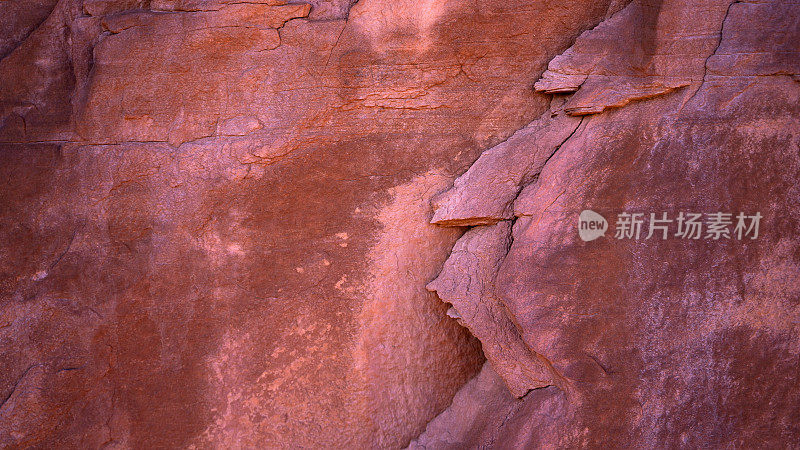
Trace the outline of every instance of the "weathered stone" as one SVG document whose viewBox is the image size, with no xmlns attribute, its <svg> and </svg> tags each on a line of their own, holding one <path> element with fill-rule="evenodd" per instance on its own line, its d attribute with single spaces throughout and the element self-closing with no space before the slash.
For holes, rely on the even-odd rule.
<svg viewBox="0 0 800 450">
<path fill-rule="evenodd" d="M 718 24 L 724 20 L 727 2 L 712 0 L 697 2 L 687 2 L 680 0 L 661 0 L 656 2 L 634 1 L 616 15 L 580 37 L 570 49 L 550 62 L 548 69 L 534 86 L 537 90 L 550 93 L 576 92 L 565 105 L 567 113 L 575 115 L 595 114 L 611 107 L 621 107 L 632 101 L 645 99 L 702 81 L 707 55 L 712 54 L 720 41 Z"/>
<path fill-rule="evenodd" d="M 490 224 L 514 218 L 513 203 L 523 185 L 529 184 L 540 171 L 547 160 L 558 148 L 578 127 L 580 120 L 567 116 L 564 111 L 551 109 L 535 121 L 518 131 L 507 140 L 493 148 L 484 152 L 465 174 L 456 179 L 453 188 L 439 195 L 433 200 L 434 214 L 432 223 L 448 226 L 470 226 Z"/>
<path fill-rule="evenodd" d="M 494 371 L 488 361 L 479 374 L 465 385 L 456 395 L 450 408 L 430 422 L 425 431 L 409 445 L 408 449 L 453 449 L 474 448 L 480 445 L 491 448 L 510 448 L 547 447 L 553 445 L 550 439 L 559 434 L 558 424 L 548 420 L 548 415 L 562 414 L 569 402 L 563 392 L 552 386 L 532 391 L 521 400 L 510 395 L 502 379 Z M 526 423 L 536 423 L 536 428 L 524 428 Z M 513 428 L 515 432 L 509 434 L 509 428 Z"/>
<path fill-rule="evenodd" d="M 501 300 L 527 347 L 548 360 L 557 374 L 550 388 L 536 390 L 519 400 L 478 397 L 473 392 L 498 384 L 485 374 L 464 387 L 449 410 L 433 421 L 418 441 L 424 448 L 473 447 L 521 448 L 558 447 L 787 447 L 800 437 L 800 395 L 795 374 L 800 362 L 799 318 L 800 314 L 800 210 L 797 180 L 800 176 L 800 85 L 796 80 L 800 55 L 797 2 L 711 2 L 700 5 L 663 1 L 647 27 L 633 28 L 631 20 L 652 6 L 637 2 L 577 40 L 575 46 L 553 61 L 536 88 L 551 92 L 577 91 L 566 103 L 567 112 L 589 114 L 514 201 L 516 219 L 511 236 L 497 236 L 494 246 L 514 240 L 497 271 L 484 273 L 474 284 L 496 286 L 487 295 Z M 649 214 L 665 212 L 674 220 L 679 212 L 762 214 L 760 235 L 715 239 L 706 232 L 696 241 L 673 235 L 648 237 Z M 614 232 L 588 243 L 578 238 L 576 218 L 584 208 L 599 212 L 614 226 L 619 212 L 639 212 L 646 216 L 641 240 L 617 239 Z M 496 201 L 488 178 L 471 176 L 477 185 L 459 188 L 473 193 L 485 188 L 489 205 Z M 444 267 L 451 272 L 470 273 L 462 255 L 454 252 Z M 486 330 L 480 337 L 485 348 L 499 341 L 489 321 L 470 326 Z M 662 96 L 639 95 L 655 81 L 671 80 Z M 641 67 L 641 54 L 651 59 L 632 90 L 626 79 L 636 78 L 627 68 Z M 504 162 L 514 168 L 516 159 L 494 162 L 492 171 Z M 538 144 L 532 136 L 526 145 L 533 149 Z"/>
<path fill-rule="evenodd" d="M 169 447 L 400 447 L 419 434 L 484 362 L 477 341 L 446 315 L 447 307 L 424 287 L 436 276 L 461 230 L 430 225 L 429 198 L 445 189 L 487 147 L 500 143 L 548 109 L 549 98 L 530 87 L 552 58 L 622 5 L 609 1 L 570 0 L 557 6 L 548 1 L 426 2 L 366 0 L 298 3 L 161 1 L 152 2 L 60 0 L 50 12 L 38 11 L 10 22 L 10 53 L 0 61 L 0 155 L 2 159 L 0 319 L 0 447 Z"/>
<path fill-rule="evenodd" d="M 569 1 L 254 0 L 38 0 L 0 3 L 0 253 L 0 447 L 130 448 L 214 447 L 235 448 L 418 448 L 661 447 L 791 447 L 799 437 L 800 315 L 800 150 L 800 4 L 796 1 Z M 575 220 L 582 209 L 596 210 L 614 225 L 617 212 L 758 212 L 764 217 L 758 239 L 615 239 L 613 231 L 589 243 L 578 239 Z"/>
<path fill-rule="evenodd" d="M 453 311 L 448 314 L 455 318 L 483 343 L 483 352 L 507 384 L 512 394 L 518 397 L 525 395 L 529 390 L 554 384 L 547 365 L 523 343 L 503 304 L 493 294 L 493 276 L 498 270 L 510 246 L 511 223 L 505 220 L 493 225 L 476 227 L 467 232 L 457 243 L 439 277 L 428 285 L 428 289 L 436 292 L 442 300 L 453 305 Z"/>
</svg>

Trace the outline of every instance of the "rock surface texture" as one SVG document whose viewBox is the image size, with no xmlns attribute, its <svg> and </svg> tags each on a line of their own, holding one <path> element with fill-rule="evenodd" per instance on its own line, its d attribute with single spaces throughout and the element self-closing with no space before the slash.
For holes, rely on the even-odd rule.
<svg viewBox="0 0 800 450">
<path fill-rule="evenodd" d="M 0 447 L 138 448 L 401 447 L 419 435 L 484 361 L 479 342 L 445 314 L 448 308 L 427 290 L 463 229 L 431 225 L 430 199 L 473 163 L 482 150 L 501 142 L 548 109 L 548 96 L 531 89 L 552 58 L 567 49 L 581 33 L 597 25 L 625 5 L 617 1 L 446 1 L 319 0 L 306 2 L 205 0 L 13 0 L 0 2 L 0 261 Z"/>
<path fill-rule="evenodd" d="M 597 448 L 792 448 L 800 439 L 800 240 L 800 3 L 793 1 L 726 1 L 692 2 L 663 0 L 658 2 L 634 1 L 595 28 L 582 34 L 568 50 L 553 59 L 534 89 L 554 95 L 550 110 L 501 144 L 484 152 L 471 168 L 434 201 L 434 223 L 475 226 L 458 241 L 440 276 L 428 286 L 454 307 L 450 315 L 475 318 L 465 323 L 481 341 L 490 363 L 457 394 L 451 407 L 430 423 L 411 448 Z M 689 213 L 733 212 L 730 238 L 709 236 L 709 227 L 695 240 L 675 237 L 676 227 L 647 239 L 650 215 Z M 640 240 L 611 232 L 590 242 L 578 238 L 578 213 L 588 209 L 602 214 L 613 226 L 622 212 L 646 215 Z M 546 386 L 520 395 L 521 387 L 535 387 L 528 373 L 514 369 L 513 362 L 526 361 L 529 353 L 538 355 Z M 762 215 L 759 236 L 736 236 L 737 212 Z M 493 311 L 491 317 L 469 313 L 476 308 Z"/>
<path fill-rule="evenodd" d="M 295 448 L 632 447 L 785 447 L 800 440 L 800 187 L 800 3 L 795 1 L 401 0 L 0 0 L 0 347 L 0 448 Z M 763 217 L 758 239 L 642 240 L 603 238 L 583 243 L 576 232 L 577 214 L 589 208 L 610 219 L 620 212 L 759 212 Z"/>
</svg>

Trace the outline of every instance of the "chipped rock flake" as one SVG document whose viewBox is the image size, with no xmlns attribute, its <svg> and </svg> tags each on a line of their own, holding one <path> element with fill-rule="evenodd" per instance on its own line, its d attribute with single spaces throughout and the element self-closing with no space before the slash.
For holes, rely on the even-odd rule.
<svg viewBox="0 0 800 450">
<path fill-rule="evenodd" d="M 448 311 L 448 315 L 455 318 L 483 343 L 483 352 L 509 387 L 510 392 L 517 397 L 525 395 L 529 390 L 553 384 L 554 380 L 547 367 L 524 344 L 502 303 L 493 295 L 491 282 L 493 274 L 497 272 L 510 244 L 511 222 L 502 221 L 497 224 L 472 228 L 457 242 L 440 276 L 426 287 L 430 290 L 435 291 L 442 300 L 453 305 L 454 314 Z"/>
<path fill-rule="evenodd" d="M 484 152 L 468 171 L 454 182 L 454 187 L 433 199 L 434 215 L 431 223 L 448 226 L 468 226 L 492 224 L 499 221 L 513 219 L 513 202 L 522 187 L 532 181 L 547 160 L 578 127 L 580 120 L 566 115 L 563 111 L 553 110 L 544 113 L 542 117 L 513 134 L 508 140 Z"/>
</svg>

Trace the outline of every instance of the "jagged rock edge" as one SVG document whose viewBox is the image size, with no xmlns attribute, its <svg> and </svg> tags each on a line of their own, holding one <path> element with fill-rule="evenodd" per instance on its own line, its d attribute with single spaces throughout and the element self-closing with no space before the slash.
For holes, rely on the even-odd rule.
<svg viewBox="0 0 800 450">
<path fill-rule="evenodd" d="M 577 134 L 579 129 L 583 126 L 585 128 L 583 119 L 589 116 L 597 115 L 611 108 L 621 108 L 631 103 L 647 100 L 674 92 L 686 86 L 680 85 L 655 94 L 639 97 L 634 97 L 630 98 L 621 105 L 610 105 L 594 112 L 590 112 L 580 115 L 581 119 L 579 123 L 566 139 L 554 149 L 537 173 L 527 174 L 527 178 L 532 178 L 533 181 L 524 185 L 520 185 L 512 204 L 516 201 L 521 192 L 531 184 L 538 182 L 537 177 L 544 169 L 555 154 L 568 142 Z M 469 217 L 461 219 L 439 221 L 434 223 L 440 226 L 466 226 L 471 229 L 475 226 L 482 226 L 488 224 L 493 224 L 507 219 L 498 218 L 497 220 L 491 220 L 491 218 L 479 217 Z M 742 1 L 734 0 L 728 6 L 725 15 L 722 20 L 720 28 L 720 41 L 707 58 L 703 68 L 706 69 L 707 60 L 716 53 L 723 38 L 724 25 L 730 11 L 731 6 Z M 543 92 L 552 96 L 551 99 L 560 94 L 565 94 L 565 100 L 567 100 L 580 90 L 583 84 L 570 91 L 561 91 Z M 551 107 L 534 120 L 516 131 L 512 136 L 529 125 L 537 120 L 543 119 L 549 115 L 554 115 L 551 101 Z M 623 10 L 621 10 L 591 29 L 582 33 L 576 40 L 585 34 L 590 32 L 613 18 Z M 530 352 L 539 357 L 548 360 L 546 356 L 538 352 L 534 349 L 530 349 L 524 341 L 522 343 L 528 348 Z M 695 96 L 702 87 L 705 80 L 702 79 L 697 89 L 690 98 Z M 484 151 L 489 151 L 505 143 L 508 139 Z M 509 241 L 513 244 L 513 225 L 510 231 Z M 519 334 L 519 327 L 514 320 L 509 319 L 515 326 Z M 557 58 L 568 52 L 572 46 L 563 53 L 553 58 Z M 454 315 L 461 315 L 453 306 Z M 455 187 L 452 187 L 440 195 L 450 192 Z M 537 82 L 538 84 L 544 76 L 544 72 Z M 509 219 L 515 222 L 516 217 Z M 478 223 L 470 223 L 470 221 L 478 221 Z M 434 289 L 429 289 L 432 291 L 439 293 Z M 503 258 L 507 257 L 508 250 Z M 564 386 L 558 387 L 563 390 Z M 586 77 L 587 79 L 590 74 L 587 74 Z M 550 370 L 555 370 L 552 366 Z M 507 306 L 503 305 L 507 310 Z M 449 262 L 450 258 L 445 263 Z M 570 116 L 569 112 L 566 113 Z M 508 247 L 509 251 L 511 246 Z"/>
</svg>

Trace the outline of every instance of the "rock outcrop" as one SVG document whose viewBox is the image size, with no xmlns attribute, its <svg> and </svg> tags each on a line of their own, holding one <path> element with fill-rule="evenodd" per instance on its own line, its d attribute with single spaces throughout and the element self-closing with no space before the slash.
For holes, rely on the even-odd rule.
<svg viewBox="0 0 800 450">
<path fill-rule="evenodd" d="M 500 143 L 548 109 L 548 96 L 531 89 L 552 58 L 569 47 L 578 36 L 625 6 L 619 1 L 449 1 L 317 0 L 308 2 L 200 0 L 14 0 L 0 3 L 0 181 L 0 447 L 137 448 L 208 447 L 402 447 L 424 430 L 427 422 L 447 407 L 456 391 L 477 372 L 484 360 L 478 342 L 446 314 L 447 309 L 425 286 L 438 272 L 462 229 L 431 226 L 429 200 L 472 164 L 482 150 Z"/>
<path fill-rule="evenodd" d="M 438 224 L 478 225 L 458 241 L 441 275 L 430 286 L 461 315 L 491 301 L 493 315 L 467 324 L 486 348 L 523 348 L 542 357 L 553 371 L 549 386 L 520 394 L 519 385 L 534 387 L 526 374 L 507 369 L 509 362 L 489 360 L 480 376 L 461 389 L 450 408 L 430 423 L 411 448 L 573 448 L 577 447 L 784 448 L 793 446 L 800 436 L 800 391 L 797 387 L 797 369 L 800 365 L 800 204 L 800 82 L 800 3 L 788 1 L 716 1 L 699 3 L 667 0 L 660 2 L 637 1 L 577 39 L 572 47 L 551 61 L 535 88 L 554 95 L 552 108 L 504 143 L 483 153 L 476 163 L 433 203 Z M 603 215 L 617 231 L 587 242 L 578 237 L 578 214 L 588 209 Z M 682 237 L 677 226 L 688 226 L 689 213 L 701 213 L 703 229 L 695 239 Z M 466 292 L 448 288 L 454 274 L 474 275 Z M 641 236 L 626 227 L 625 213 L 643 215 Z M 475 262 L 487 257 L 484 248 L 509 248 L 493 253 L 485 271 L 475 272 Z M 760 217 L 760 232 L 749 222 L 741 228 L 736 217 Z M 482 231 L 489 217 L 493 223 L 509 223 L 493 233 Z M 581 122 L 557 123 L 564 116 L 582 117 Z M 716 216 L 729 234 L 713 231 Z M 556 146 L 556 133 L 569 136 Z M 483 236 L 480 247 L 472 243 L 477 235 Z"/>
<path fill-rule="evenodd" d="M 0 448 L 402 448 L 673 447 L 790 447 L 800 440 L 800 329 L 800 3 L 794 0 L 575 0 L 399 1 L 381 0 L 16 0 L 0 2 L 0 340 Z M 676 237 L 677 215 L 732 213 L 729 236 Z M 584 209 L 609 219 L 605 237 L 581 241 L 576 220 Z M 622 213 L 643 214 L 641 238 L 620 234 Z M 673 220 L 667 235 L 648 236 L 648 226 L 665 213 Z M 737 213 L 760 217 L 760 229 L 734 229 Z"/>
</svg>

